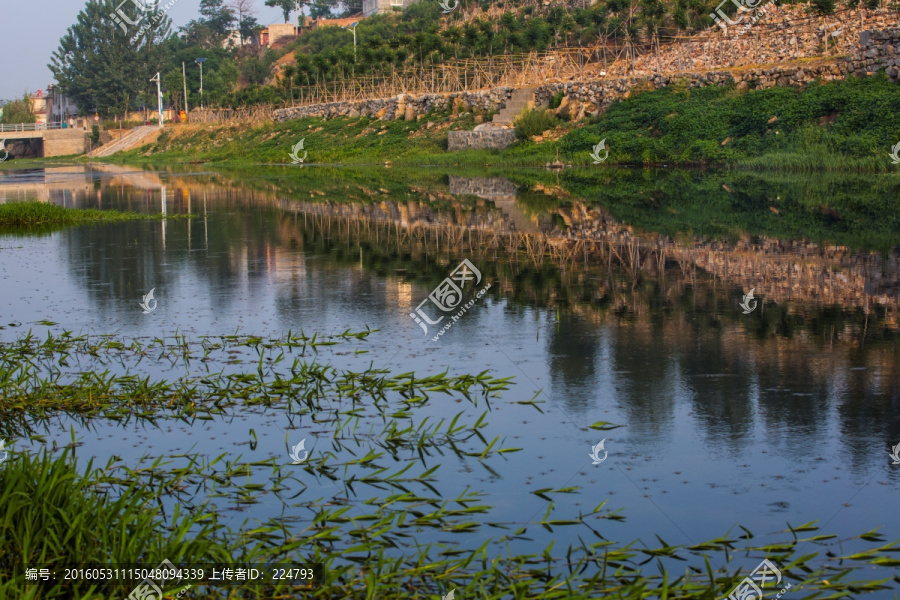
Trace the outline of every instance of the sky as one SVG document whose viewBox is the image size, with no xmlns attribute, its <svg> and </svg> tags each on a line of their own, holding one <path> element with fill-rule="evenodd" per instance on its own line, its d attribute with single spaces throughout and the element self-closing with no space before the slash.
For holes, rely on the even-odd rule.
<svg viewBox="0 0 900 600">
<path fill-rule="evenodd" d="M 0 99 L 7 100 L 21 97 L 24 93 L 46 88 L 54 79 L 47 66 L 53 51 L 58 47 L 59 39 L 63 36 L 85 4 L 86 0 L 28 0 L 23 2 L 14 0 L 0 0 L 0 37 L 3 41 L 4 52 L 0 64 Z M 198 16 L 199 0 L 178 0 L 168 13 L 173 21 L 173 28 L 179 27 Z M 265 6 L 264 0 L 253 0 L 256 7 L 257 19 L 261 24 L 284 23 L 284 17 L 280 9 Z"/>
</svg>

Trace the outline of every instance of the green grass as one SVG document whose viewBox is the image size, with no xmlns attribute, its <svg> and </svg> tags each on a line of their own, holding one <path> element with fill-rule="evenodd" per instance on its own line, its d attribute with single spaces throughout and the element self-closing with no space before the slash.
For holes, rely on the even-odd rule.
<svg viewBox="0 0 900 600">
<path fill-rule="evenodd" d="M 381 121 L 365 117 L 325 119 L 309 118 L 254 127 L 247 125 L 211 126 L 192 135 L 178 135 L 115 157 L 116 162 L 182 162 L 289 163 L 291 146 L 304 138 L 309 163 L 381 164 L 388 161 L 396 165 L 468 165 L 541 166 L 557 157 L 569 164 L 591 165 L 590 149 L 604 137 L 611 154 L 604 165 L 708 165 L 773 170 L 851 170 L 882 172 L 896 170 L 887 153 L 900 138 L 900 94 L 897 86 L 882 75 L 865 79 L 813 84 L 805 88 L 776 87 L 763 90 L 739 90 L 733 86 L 716 86 L 691 90 L 679 85 L 636 94 L 609 107 L 604 116 L 572 124 L 546 119 L 528 130 L 540 133 L 554 121 L 563 137 L 557 141 L 537 143 L 522 139 L 504 151 L 447 152 L 447 130 L 474 128 L 475 114 L 452 117 L 448 112 L 431 114 L 417 121 Z M 527 115 L 520 128 L 537 118 L 535 113 Z M 428 120 L 439 126 L 426 128 Z"/>
<path fill-rule="evenodd" d="M 110 223 L 146 219 L 161 219 L 164 215 L 158 214 L 142 214 L 126 211 L 66 208 L 58 205 L 35 201 L 0 203 L 0 230 L 37 229 L 89 224 Z M 184 218 L 190 215 L 167 215 L 167 218 Z"/>
<path fill-rule="evenodd" d="M 23 577 L 25 569 L 31 567 L 47 568 L 57 573 L 56 580 L 62 580 L 65 568 L 90 565 L 158 565 L 165 558 L 177 563 L 228 560 L 229 556 L 223 544 L 208 537 L 213 531 L 202 511 L 185 514 L 179 511 L 169 517 L 167 524 L 160 518 L 155 499 L 137 480 L 115 491 L 105 485 L 104 470 L 87 465 L 85 474 L 78 472 L 73 451 L 67 450 L 55 458 L 47 451 L 35 455 L 16 453 L 0 470 L 0 562 L 0 597 L 12 599 L 24 597 L 29 593 Z M 49 593 L 35 596 L 45 598 L 101 598 L 94 582 L 60 582 Z"/>
</svg>

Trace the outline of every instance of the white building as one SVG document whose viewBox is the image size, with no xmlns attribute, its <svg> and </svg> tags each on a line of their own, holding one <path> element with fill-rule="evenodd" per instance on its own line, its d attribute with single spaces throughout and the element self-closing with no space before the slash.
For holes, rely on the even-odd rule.
<svg viewBox="0 0 900 600">
<path fill-rule="evenodd" d="M 418 1 L 419 0 L 363 0 L 363 15 L 367 17 L 392 11 L 394 9 L 402 9 Z"/>
</svg>

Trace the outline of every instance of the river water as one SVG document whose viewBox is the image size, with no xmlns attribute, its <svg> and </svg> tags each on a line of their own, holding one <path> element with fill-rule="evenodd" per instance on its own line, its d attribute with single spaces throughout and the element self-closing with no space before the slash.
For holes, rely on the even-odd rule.
<svg viewBox="0 0 900 600">
<path fill-rule="evenodd" d="M 319 357 L 339 367 L 362 370 L 371 364 L 395 373 L 490 373 L 513 381 L 493 406 L 483 436 L 516 448 L 488 465 L 449 454 L 442 457 L 438 488 L 447 498 L 475 488 L 493 508 L 490 521 L 522 524 L 540 520 L 549 503 L 535 490 L 576 487 L 578 492 L 553 495 L 554 516 L 568 518 L 603 503 L 626 518 L 603 521 L 603 537 L 625 543 L 691 545 L 745 528 L 762 537 L 811 521 L 843 540 L 878 527 L 889 540 L 900 537 L 895 507 L 900 489 L 900 469 L 888 455 L 900 441 L 900 350 L 897 312 L 900 295 L 900 225 L 895 214 L 877 208 L 898 198 L 897 180 L 614 171 L 599 176 L 585 170 L 472 173 L 326 168 L 189 169 L 151 170 L 113 165 L 0 171 L 0 201 L 38 199 L 70 207 L 194 214 L 193 218 L 134 222 L 0 236 L 0 337 L 8 342 L 30 329 L 38 335 L 65 330 L 143 339 L 244 333 L 277 337 L 290 330 L 324 335 L 377 329 L 367 340 L 326 350 Z M 276 411 L 236 411 L 233 418 L 157 426 L 97 421 L 86 427 L 62 417 L 48 429 L 46 442 L 66 443 L 74 426 L 81 458 L 120 456 L 125 462 L 191 450 L 210 456 L 239 454 L 248 460 L 285 456 L 286 438 L 317 453 L 315 424 L 290 422 Z M 485 290 L 455 322 L 428 298 L 465 259 L 475 269 L 465 291 Z M 548 540 L 577 544 L 577 538 L 560 530 L 517 542 L 523 552 L 543 548 Z M 243 510 L 243 517 L 263 519 L 280 508 L 266 500 Z M 149 361 L 136 371 L 161 376 L 186 373 Z M 452 418 L 461 408 L 453 402 L 431 406 L 435 416 Z M 474 550 L 491 534 L 481 531 L 455 541 Z M 147 315 L 139 304 L 152 288 L 157 306 Z M 441 323 L 424 327 L 410 317 L 417 310 Z M 314 498 L 328 493 L 328 485 L 310 480 Z M 604 446 L 595 465 L 589 455 L 602 439 Z M 587 426 L 603 421 L 616 428 L 593 430 Z M 252 428 L 260 441 L 248 448 Z"/>
</svg>

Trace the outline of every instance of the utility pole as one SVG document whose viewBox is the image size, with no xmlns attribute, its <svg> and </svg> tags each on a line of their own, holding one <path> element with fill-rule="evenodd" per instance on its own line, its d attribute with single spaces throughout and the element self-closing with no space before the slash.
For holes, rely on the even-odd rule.
<svg viewBox="0 0 900 600">
<path fill-rule="evenodd" d="M 155 77 L 148 81 L 157 83 L 158 97 L 158 105 L 159 119 L 158 124 L 159 128 L 164 128 L 164 118 L 163 99 L 161 89 L 161 84 L 160 73 L 158 72 Z"/>
<path fill-rule="evenodd" d="M 186 114 L 189 112 L 188 107 L 188 103 L 186 83 L 186 75 L 185 64 L 184 60 L 182 64 L 183 76 L 184 98 L 184 109 Z"/>
<path fill-rule="evenodd" d="M 353 35 L 354 51 L 354 62 L 355 64 L 357 55 L 356 50 L 356 28 L 359 22 L 353 22 L 351 25 L 343 27 L 343 28 L 351 31 Z"/>
<path fill-rule="evenodd" d="M 203 108 L 203 63 L 208 59 L 204 58 L 198 58 L 194 60 L 200 67 L 200 105 L 201 111 Z"/>
</svg>

